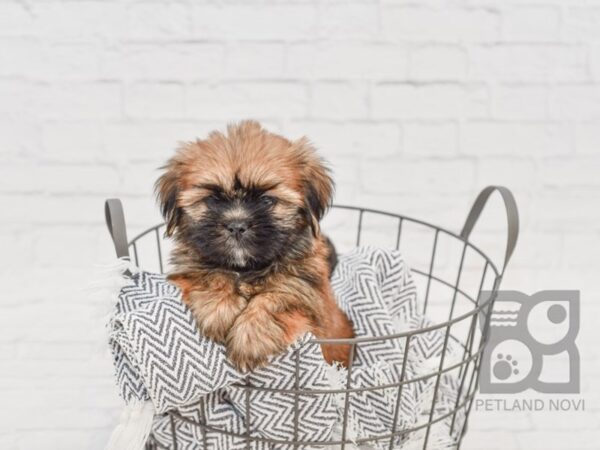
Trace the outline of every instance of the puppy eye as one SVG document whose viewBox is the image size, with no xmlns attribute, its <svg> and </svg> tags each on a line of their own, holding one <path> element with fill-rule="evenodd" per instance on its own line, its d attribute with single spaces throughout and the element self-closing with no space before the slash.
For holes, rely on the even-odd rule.
<svg viewBox="0 0 600 450">
<path fill-rule="evenodd" d="M 267 206 L 271 206 L 275 204 L 276 203 L 276 199 L 275 198 L 271 196 L 264 195 L 260 197 L 260 203 L 263 205 Z"/>
<path fill-rule="evenodd" d="M 204 198 L 205 203 L 211 204 L 215 204 L 219 203 L 223 201 L 223 197 L 221 195 L 214 193 Z"/>
</svg>

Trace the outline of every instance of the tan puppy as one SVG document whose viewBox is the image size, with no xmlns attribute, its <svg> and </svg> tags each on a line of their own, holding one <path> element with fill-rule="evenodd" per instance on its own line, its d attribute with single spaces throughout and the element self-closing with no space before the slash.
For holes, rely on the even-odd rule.
<svg viewBox="0 0 600 450">
<path fill-rule="evenodd" d="M 320 231 L 319 222 L 332 198 L 333 183 L 322 162 L 306 139 L 293 142 L 264 130 L 258 123 L 249 121 L 228 128 L 227 133 L 213 132 L 205 139 L 183 145 L 165 167 L 165 171 L 156 184 L 157 194 L 166 223 L 166 234 L 175 238 L 175 247 L 170 259 L 175 268 L 168 278 L 181 288 L 184 300 L 193 313 L 203 334 L 226 346 L 229 359 L 240 369 L 245 370 L 265 365 L 268 357 L 281 352 L 301 335 L 309 331 L 321 338 L 349 338 L 354 336 L 351 323 L 336 304 L 329 281 L 331 248 Z M 348 364 L 349 345 L 323 345 L 322 350 L 326 361 Z"/>
</svg>

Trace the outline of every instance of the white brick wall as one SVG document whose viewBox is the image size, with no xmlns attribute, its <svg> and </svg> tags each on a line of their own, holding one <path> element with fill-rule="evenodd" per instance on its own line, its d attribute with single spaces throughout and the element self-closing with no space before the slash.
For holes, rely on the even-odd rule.
<svg viewBox="0 0 600 450">
<path fill-rule="evenodd" d="M 552 288 L 582 289 L 582 324 L 578 342 L 582 360 L 582 395 L 586 400 L 586 413 L 474 413 L 465 449 L 598 448 L 600 440 L 600 393 L 596 381 L 600 374 L 598 256 L 600 239 L 600 0 L 430 0 L 330 1 L 302 0 L 150 1 L 0 0 L 0 250 L 0 280 L 8 291 L 0 299 L 0 449 L 102 449 L 119 407 L 108 362 L 96 357 L 98 340 L 97 307 L 85 290 L 96 263 L 109 261 L 112 254 L 102 215 L 103 200 L 111 195 L 123 198 L 132 233 L 159 220 L 151 192 L 157 169 L 180 140 L 192 139 L 233 120 L 252 117 L 292 137 L 308 134 L 331 162 L 338 182 L 337 201 L 398 211 L 457 229 L 478 189 L 491 182 L 513 187 L 521 207 L 523 228 L 519 246 L 504 287 L 530 292 Z M 477 237 L 497 255 L 502 247 L 502 228 L 492 222 L 502 216 L 491 210 Z"/>
</svg>

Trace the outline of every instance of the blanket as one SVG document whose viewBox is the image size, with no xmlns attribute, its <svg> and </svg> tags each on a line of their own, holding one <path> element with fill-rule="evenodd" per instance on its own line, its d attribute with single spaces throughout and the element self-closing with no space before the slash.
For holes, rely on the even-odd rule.
<svg viewBox="0 0 600 450">
<path fill-rule="evenodd" d="M 390 448 L 390 432 L 418 428 L 414 432 L 397 434 L 392 443 L 394 448 L 409 448 L 423 440 L 432 405 L 436 417 L 441 417 L 456 406 L 458 388 L 456 378 L 447 373 L 440 376 L 438 394 L 433 398 L 436 377 L 421 377 L 434 371 L 443 349 L 444 332 L 439 329 L 414 335 L 406 349 L 406 338 L 364 341 L 356 346 L 355 359 L 350 375 L 343 368 L 326 365 L 312 335 L 306 334 L 283 353 L 271 359 L 268 366 L 248 374 L 238 372 L 227 360 L 224 347 L 201 335 L 190 312 L 182 303 L 180 291 L 162 275 L 131 269 L 132 274 L 121 287 L 109 324 L 109 340 L 120 395 L 128 406 L 123 422 L 114 433 L 109 448 L 121 448 L 126 441 L 129 448 L 142 445 L 149 434 L 158 443 L 169 449 L 175 432 L 179 449 L 270 449 L 313 448 L 339 439 L 341 432 L 354 442 L 378 448 Z M 409 269 L 398 251 L 360 247 L 340 257 L 332 279 L 333 289 L 340 306 L 353 322 L 358 337 L 380 337 L 423 328 L 432 324 L 419 313 L 422 309 Z M 454 447 L 464 416 L 460 413 L 451 431 L 449 418 L 440 421 L 428 437 L 433 449 Z M 347 394 L 337 392 L 346 388 L 374 387 L 378 389 Z M 448 361 L 456 353 L 450 343 L 446 351 Z M 400 388 L 384 386 L 414 379 Z M 311 443 L 297 447 L 287 444 L 293 440 Z M 342 432 L 340 419 L 346 411 L 348 419 Z M 295 395 L 294 388 L 311 392 Z M 204 423 L 208 427 L 196 427 L 192 422 Z M 177 416 L 167 415 L 168 411 L 177 411 Z M 253 438 L 248 448 L 246 436 Z"/>
</svg>

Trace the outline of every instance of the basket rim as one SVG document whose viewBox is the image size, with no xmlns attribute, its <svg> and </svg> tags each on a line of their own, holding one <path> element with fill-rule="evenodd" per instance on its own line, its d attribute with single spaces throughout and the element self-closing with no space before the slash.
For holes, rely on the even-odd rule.
<svg viewBox="0 0 600 450">
<path fill-rule="evenodd" d="M 356 344 L 394 339 L 410 338 L 410 337 L 444 328 L 450 329 L 455 324 L 479 313 L 493 301 L 501 279 L 501 275 L 491 258 L 469 240 L 459 234 L 440 226 L 413 217 L 387 211 L 350 205 L 332 204 L 329 209 L 357 211 L 361 222 L 364 213 L 376 214 L 398 219 L 400 223 L 406 221 L 434 229 L 436 233 L 444 233 L 460 241 L 467 247 L 472 249 L 484 259 L 486 267 L 490 267 L 495 277 L 493 285 L 492 294 L 488 298 L 481 302 L 473 300 L 470 296 L 465 296 L 476 306 L 470 311 L 445 321 L 435 323 L 426 327 L 383 336 L 368 336 L 349 338 L 314 338 L 307 341 L 304 345 L 317 344 Z M 128 242 L 128 247 L 134 247 L 137 241 L 153 231 L 158 234 L 160 228 L 165 226 L 164 221 L 139 233 Z M 453 286 L 445 280 L 415 269 L 410 270 L 444 284 L 452 289 L 465 295 L 457 286 Z M 484 269 L 483 279 L 485 278 L 487 269 Z"/>
<path fill-rule="evenodd" d="M 462 242 L 468 247 L 472 249 L 485 259 L 486 263 L 490 266 L 497 278 L 500 274 L 492 259 L 469 240 L 464 238 L 459 234 L 448 229 L 414 217 L 392 212 L 370 208 L 339 204 L 332 204 L 330 210 L 337 209 L 358 211 L 360 213 L 368 213 L 377 214 L 399 219 L 403 221 L 407 221 L 435 229 L 436 230 L 457 239 Z M 139 233 L 128 242 L 128 247 L 134 245 L 136 241 L 155 230 L 165 226 L 165 222 L 162 222 L 150 227 Z"/>
</svg>

